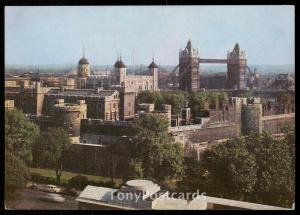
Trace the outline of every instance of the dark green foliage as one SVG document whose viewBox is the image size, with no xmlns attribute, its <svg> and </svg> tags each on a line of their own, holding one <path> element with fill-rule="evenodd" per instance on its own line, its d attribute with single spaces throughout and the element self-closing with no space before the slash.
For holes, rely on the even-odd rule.
<svg viewBox="0 0 300 215">
<path fill-rule="evenodd" d="M 89 184 L 89 181 L 87 177 L 86 176 L 78 175 L 73 177 L 68 181 L 68 186 L 71 187 L 82 190 Z"/>
<path fill-rule="evenodd" d="M 47 130 L 42 132 L 39 140 L 36 145 L 36 148 L 37 146 L 39 153 L 40 151 L 39 159 L 43 164 L 47 166 L 55 169 L 58 185 L 60 182 L 60 177 L 62 173 L 63 169 L 63 153 L 67 151 L 70 147 L 71 142 L 67 132 L 64 128 L 60 127 L 49 127 Z"/>
<path fill-rule="evenodd" d="M 295 165 L 294 160 L 295 156 L 294 139 L 295 135 L 293 130 L 289 128 L 285 128 L 285 138 L 277 140 L 266 133 L 260 134 L 252 134 L 251 136 L 235 138 L 230 140 L 223 144 L 213 145 L 211 149 L 204 151 L 203 158 L 200 162 L 189 160 L 186 164 L 185 176 L 178 186 L 184 191 L 196 191 L 198 188 L 200 192 L 205 192 L 210 196 L 253 202 L 263 204 L 291 208 L 294 201 L 295 190 Z"/>
<path fill-rule="evenodd" d="M 289 142 L 287 140 L 287 136 L 281 140 L 274 140 L 268 133 L 263 133 L 259 139 L 257 135 L 253 135 L 248 138 L 247 141 L 248 150 L 253 153 L 256 158 L 256 162 L 258 166 L 257 177 L 256 189 L 255 191 L 256 195 L 255 200 L 267 204 L 290 207 L 294 198 L 294 174 L 293 163 L 294 155 L 291 154 Z"/>
<path fill-rule="evenodd" d="M 31 162 L 32 158 L 31 148 L 35 140 L 38 136 L 39 132 L 39 128 L 28 120 L 21 110 L 13 110 L 5 112 L 5 192 L 6 198 L 10 198 L 16 194 L 15 191 L 20 188 L 23 188 L 30 177 L 28 166 Z"/>
<path fill-rule="evenodd" d="M 169 141 L 170 137 L 168 130 L 169 124 L 168 119 L 165 117 L 161 117 L 156 115 L 148 114 L 141 118 L 135 119 L 131 125 L 131 129 L 130 133 L 132 137 L 141 138 L 147 141 L 148 140 L 152 141 L 153 139 L 157 139 L 160 141 Z"/>
<path fill-rule="evenodd" d="M 203 158 L 202 164 L 206 172 L 208 180 L 207 188 L 210 195 L 225 198 L 238 198 L 238 200 L 244 200 L 254 192 L 257 179 L 256 175 L 257 173 L 257 167 L 255 162 L 255 158 L 253 154 L 249 153 L 244 138 L 238 138 L 228 141 L 227 143 L 219 145 L 208 150 L 204 153 Z"/>
<path fill-rule="evenodd" d="M 133 151 L 131 165 L 131 173 L 130 178 L 133 178 L 139 176 L 157 181 L 161 181 L 170 178 L 177 178 L 181 176 L 183 169 L 183 150 L 180 144 L 171 144 L 170 134 L 168 132 L 168 122 L 167 118 L 161 117 L 156 115 L 148 114 L 141 118 L 137 119 L 133 122 L 131 126 L 132 130 L 132 139 L 133 143 L 132 150 Z"/>
<path fill-rule="evenodd" d="M 158 110 L 162 108 L 162 104 L 164 103 L 164 99 L 161 94 L 160 92 L 156 91 L 150 91 L 146 90 L 148 91 L 143 91 L 138 94 L 136 102 L 137 104 L 142 103 L 151 103 L 155 104 L 155 109 Z"/>
<path fill-rule="evenodd" d="M 144 177 L 144 170 L 142 166 L 143 165 L 142 161 L 141 161 L 137 159 L 131 159 L 129 165 L 129 179 L 143 179 Z"/>
<path fill-rule="evenodd" d="M 180 113 L 181 109 L 184 105 L 184 102 L 187 101 L 186 93 L 185 95 L 183 92 L 173 91 L 167 91 L 165 92 L 161 92 L 162 95 L 164 99 L 164 103 L 170 105 L 172 105 L 172 112 L 178 114 Z"/>
</svg>

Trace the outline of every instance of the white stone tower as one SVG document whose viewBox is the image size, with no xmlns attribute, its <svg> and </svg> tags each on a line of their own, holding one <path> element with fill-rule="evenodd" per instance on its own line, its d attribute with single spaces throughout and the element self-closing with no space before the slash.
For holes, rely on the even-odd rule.
<svg viewBox="0 0 300 215">
<path fill-rule="evenodd" d="M 86 82 L 87 78 L 90 74 L 90 65 L 87 59 L 84 55 L 84 50 L 83 53 L 83 57 L 79 60 L 78 64 L 78 68 L 77 75 L 78 79 L 77 84 L 77 88 L 81 88 L 82 89 L 86 88 Z"/>
<path fill-rule="evenodd" d="M 158 67 L 155 63 L 153 58 L 151 63 L 148 67 L 150 75 L 153 76 L 153 90 L 158 90 Z"/>
<path fill-rule="evenodd" d="M 126 75 L 126 67 L 122 60 L 121 56 L 120 59 L 119 57 L 115 64 L 115 71 L 117 83 L 123 86 L 125 85 Z"/>
</svg>

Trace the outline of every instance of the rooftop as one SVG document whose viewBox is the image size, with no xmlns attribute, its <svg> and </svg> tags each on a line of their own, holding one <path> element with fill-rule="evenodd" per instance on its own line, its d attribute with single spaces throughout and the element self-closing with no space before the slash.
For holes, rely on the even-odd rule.
<svg viewBox="0 0 300 215">
<path fill-rule="evenodd" d="M 92 97 L 96 97 L 103 98 L 109 96 L 111 96 L 117 91 L 113 90 L 105 90 L 98 92 L 92 89 L 67 89 L 63 91 L 56 89 L 52 89 L 46 94 L 48 95 L 52 95 L 69 96 L 77 96 Z"/>
</svg>

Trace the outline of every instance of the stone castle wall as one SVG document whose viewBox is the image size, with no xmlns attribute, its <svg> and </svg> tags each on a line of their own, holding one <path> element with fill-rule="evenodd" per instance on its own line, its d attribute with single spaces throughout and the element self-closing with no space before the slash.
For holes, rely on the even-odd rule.
<svg viewBox="0 0 300 215">
<path fill-rule="evenodd" d="M 281 128 L 287 125 L 291 126 L 293 129 L 295 126 L 295 114 L 293 113 L 289 114 L 284 114 L 268 116 L 263 117 L 262 120 L 263 130 L 272 134 L 276 134 L 281 133 Z"/>
</svg>

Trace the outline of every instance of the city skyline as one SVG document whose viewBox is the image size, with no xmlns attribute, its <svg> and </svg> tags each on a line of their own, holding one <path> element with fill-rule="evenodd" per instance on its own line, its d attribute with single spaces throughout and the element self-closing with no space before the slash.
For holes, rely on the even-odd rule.
<svg viewBox="0 0 300 215">
<path fill-rule="evenodd" d="M 82 54 L 83 46 L 85 50 L 85 55 L 92 65 L 112 65 L 120 52 L 125 63 L 129 65 L 149 64 L 154 56 L 156 62 L 163 65 L 173 65 L 178 64 L 178 58 L 179 48 L 184 49 L 188 38 L 192 41 L 193 47 L 199 50 L 200 58 L 226 58 L 228 50 L 232 50 L 236 42 L 240 43 L 241 48 L 246 51 L 249 64 L 281 65 L 286 64 L 294 64 L 294 6 L 153 6 L 139 7 L 133 6 L 87 7 L 66 6 L 62 7 L 5 7 L 5 64 L 28 65 L 66 64 L 77 63 Z"/>
</svg>

